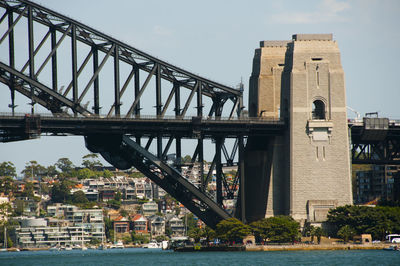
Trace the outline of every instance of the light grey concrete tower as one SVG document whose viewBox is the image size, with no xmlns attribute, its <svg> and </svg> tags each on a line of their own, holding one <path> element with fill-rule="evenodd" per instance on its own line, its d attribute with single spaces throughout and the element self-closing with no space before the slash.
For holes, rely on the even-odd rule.
<svg viewBox="0 0 400 266">
<path fill-rule="evenodd" d="M 274 140 L 273 155 L 272 164 L 266 167 L 270 169 L 267 187 L 269 192 L 267 198 L 266 216 L 281 214 L 287 214 L 299 221 L 307 220 L 312 223 L 318 223 L 324 221 L 329 209 L 338 206 L 352 203 L 348 129 L 347 125 L 346 104 L 344 73 L 341 65 L 339 48 L 336 41 L 332 40 L 332 34 L 295 34 L 290 42 L 261 42 L 261 49 L 257 49 L 253 63 L 253 72 L 250 83 L 249 112 L 251 116 L 267 116 L 276 117 L 279 111 L 281 119 L 286 119 L 288 126 L 286 134 Z M 262 98 L 268 98 L 268 93 L 270 96 L 268 101 Z"/>
<path fill-rule="evenodd" d="M 297 220 L 306 219 L 311 222 L 318 222 L 325 219 L 329 208 L 352 203 L 349 146 L 346 106 L 344 72 L 341 65 L 340 54 L 337 42 L 333 41 L 331 34 L 298 34 L 293 36 L 293 47 L 289 95 L 290 101 L 289 113 L 290 127 L 290 215 Z"/>
</svg>

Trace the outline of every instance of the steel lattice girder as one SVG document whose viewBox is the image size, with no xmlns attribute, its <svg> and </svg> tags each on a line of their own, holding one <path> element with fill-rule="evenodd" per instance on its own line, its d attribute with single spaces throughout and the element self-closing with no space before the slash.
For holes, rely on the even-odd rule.
<svg viewBox="0 0 400 266">
<path fill-rule="evenodd" d="M 353 143 L 351 152 L 352 156 L 352 163 L 357 164 L 390 164 L 394 165 L 396 164 L 400 164 L 400 139 L 387 139 L 382 141 L 369 143 Z"/>
<path fill-rule="evenodd" d="M 106 160 L 120 169 L 129 169 L 132 165 L 171 195 L 182 203 L 192 212 L 208 225 L 214 228 L 219 221 L 231 217 L 228 213 L 208 196 L 204 191 L 201 191 L 182 176 L 178 171 L 149 152 L 127 136 L 115 135 L 93 135 L 85 137 L 87 148 L 93 152 L 99 152 Z"/>
<path fill-rule="evenodd" d="M 155 79 L 156 95 L 156 114 L 158 118 L 163 118 L 171 101 L 175 98 L 175 119 L 184 119 L 193 98 L 197 99 L 196 106 L 198 118 L 203 116 L 203 96 L 210 97 L 212 101 L 212 105 L 208 113 L 208 117 L 220 117 L 225 103 L 229 100 L 234 103 L 229 115 L 231 119 L 236 113 L 240 114 L 242 102 L 242 91 L 212 81 L 189 72 L 158 59 L 116 40 L 80 23 L 34 3 L 23 0 L 0 0 L 0 10 L 5 10 L 0 22 L 8 17 L 8 28 L 4 34 L 0 36 L 0 46 L 8 37 L 9 43 L 9 62 L 0 61 L 0 81 L 9 86 L 11 93 L 13 113 L 15 105 L 14 100 L 15 90 L 30 99 L 32 106 L 37 103 L 43 106 L 58 116 L 70 116 L 61 108 L 66 107 L 73 111 L 75 118 L 79 114 L 85 117 L 92 117 L 99 114 L 100 107 L 99 100 L 100 95 L 99 76 L 104 66 L 110 58 L 114 59 L 114 102 L 106 117 L 113 115 L 128 118 L 133 115 L 140 115 L 140 103 L 141 97 L 150 81 Z M 184 179 L 176 175 L 177 171 L 168 172 L 164 164 L 157 166 L 168 175 L 164 184 L 168 191 L 182 201 L 191 210 L 207 223 L 215 226 L 218 221 L 228 217 L 220 207 L 205 196 L 205 192 L 198 190 Z M 20 71 L 16 69 L 14 57 L 14 27 L 20 23 L 22 17 L 26 17 L 28 28 L 28 58 Z M 72 79 L 63 93 L 58 87 L 57 54 L 62 44 L 68 38 L 70 39 L 71 55 Z M 166 149 L 162 150 L 162 135 L 157 134 L 157 157 L 151 159 L 147 158 L 146 165 L 137 160 L 144 154 L 137 155 L 132 161 L 143 172 L 155 180 L 157 176 L 151 171 L 149 162 L 155 162 L 155 158 L 163 158 L 174 138 L 169 139 Z M 120 114 L 121 98 L 132 80 L 134 84 L 135 98 L 126 114 Z M 83 86 L 83 90 L 78 90 L 79 75 L 87 68 L 88 63 L 92 58 L 93 64 L 93 72 L 88 82 Z M 34 42 L 35 32 L 34 22 L 46 26 L 48 31 L 36 47 Z M 161 101 L 161 80 L 167 81 L 173 84 L 164 106 Z M 130 65 L 132 69 L 125 81 L 121 85 L 119 66 L 121 62 Z M 92 88 L 94 96 L 93 103 L 94 115 L 82 102 Z M 41 75 L 47 64 L 51 64 L 51 88 L 47 86 Z M 82 54 L 79 44 L 83 44 L 91 49 L 79 66 L 77 54 Z M 181 109 L 180 94 L 180 87 L 189 89 L 190 93 Z M 32 136 L 22 131 L 18 131 L 17 138 L 11 138 L 6 131 L 3 139 L 24 139 Z M 194 137 L 200 139 L 197 147 L 199 160 L 203 161 L 202 141 L 201 132 Z M 139 70 L 149 73 L 142 84 L 139 79 Z M 40 64 L 35 56 L 42 51 L 46 54 L 44 60 Z M 45 44 L 50 37 L 51 43 L 51 51 L 44 51 Z M 180 151 L 180 137 L 176 137 L 177 147 Z M 151 136 L 146 146 L 147 149 L 155 136 Z M 125 153 L 120 150 L 121 154 L 112 154 L 117 158 Z M 99 52 L 103 53 L 104 57 L 100 61 Z M 202 190 L 208 181 L 202 181 Z M 130 149 L 131 155 L 139 153 Z M 220 159 L 217 168 L 221 167 Z M 103 156 L 107 158 L 107 154 L 103 152 Z M 218 203 L 222 204 L 220 197 Z M 187 198 L 191 194 L 195 195 Z"/>
<path fill-rule="evenodd" d="M 6 11 L 2 18 L 9 17 L 9 28 L 1 37 L 0 44 L 8 37 L 12 42 L 13 29 L 23 16 L 28 17 L 29 53 L 29 58 L 22 69 L 21 74 L 28 68 L 30 80 L 25 79 L 31 88 L 33 95 L 36 85 L 31 80 L 38 80 L 39 75 L 48 62 L 52 60 L 52 68 L 53 90 L 57 93 L 57 50 L 67 35 L 71 38 L 72 74 L 72 79 L 65 92 L 58 94 L 65 97 L 72 93 L 70 99 L 74 104 L 74 108 L 64 104 L 63 106 L 71 108 L 75 112 L 83 114 L 88 114 L 87 110 L 81 113 L 78 107 L 82 108 L 81 102 L 89 90 L 93 86 L 95 96 L 93 108 L 97 114 L 101 108 L 98 104 L 99 91 L 98 78 L 102 68 L 109 57 L 114 57 L 115 101 L 108 114 L 121 115 L 118 107 L 122 104 L 121 98 L 133 76 L 135 77 L 135 95 L 136 99 L 125 117 L 140 113 L 140 98 L 150 79 L 154 76 L 156 80 L 157 115 L 163 116 L 174 94 L 179 94 L 179 87 L 189 88 L 192 92 L 187 100 L 184 108 L 180 111 L 180 103 L 176 102 L 177 116 L 184 116 L 195 93 L 197 93 L 197 105 L 198 115 L 202 115 L 203 104 L 202 95 L 213 98 L 213 104 L 208 115 L 216 114 L 227 99 L 233 100 L 234 106 L 231 112 L 232 117 L 235 108 L 240 113 L 242 97 L 242 91 L 217 83 L 184 70 L 159 59 L 123 43 L 85 25 L 32 2 L 21 0 L 0 0 L 0 7 Z M 93 76 L 81 92 L 78 92 L 77 83 L 79 77 L 91 57 L 93 57 L 94 69 Z M 51 36 L 52 49 L 40 67 L 35 72 L 35 56 L 49 37 Z M 33 21 L 48 27 L 48 31 L 37 47 L 32 46 L 34 34 Z M 79 68 L 77 64 L 77 42 L 90 46 L 91 50 Z M 172 83 L 173 87 L 163 109 L 161 101 L 161 79 Z M 132 71 L 120 88 L 119 61 L 132 66 Z M 139 85 L 138 69 L 150 73 L 140 89 Z M 99 50 L 106 55 L 99 65 L 97 54 Z M 15 68 L 12 62 L 14 56 L 10 56 L 10 67 Z M 12 88 L 14 80 L 10 76 L 11 80 L 7 84 Z M 62 37 L 57 40 L 56 32 L 62 33 Z M 13 20 L 12 14 L 18 14 L 17 19 Z M 14 46 L 10 47 L 10 53 L 14 53 Z M 29 97 L 34 97 L 23 94 Z"/>
</svg>

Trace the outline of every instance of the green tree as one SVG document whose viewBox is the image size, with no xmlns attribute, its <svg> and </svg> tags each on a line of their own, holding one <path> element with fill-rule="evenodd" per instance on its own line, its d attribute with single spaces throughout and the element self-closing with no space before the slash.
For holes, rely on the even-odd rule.
<svg viewBox="0 0 400 266">
<path fill-rule="evenodd" d="M 180 216 L 179 215 L 181 211 L 181 208 L 179 206 L 175 206 L 174 208 L 174 212 L 176 216 Z"/>
<path fill-rule="evenodd" d="M 34 196 L 34 186 L 32 182 L 26 182 L 25 185 L 23 192 L 22 191 L 21 196 L 26 197 L 33 198 Z"/>
<path fill-rule="evenodd" d="M 373 239 L 385 240 L 385 234 L 396 233 L 400 231 L 400 207 L 386 207 L 380 206 L 372 208 L 373 207 L 359 206 L 341 206 L 329 211 L 328 216 L 328 221 L 334 229 L 332 233 L 336 236 L 340 228 L 347 225 L 354 229 L 357 234 L 370 233 Z"/>
<path fill-rule="evenodd" d="M 75 192 L 74 192 L 72 196 L 72 199 L 73 203 L 79 204 L 82 203 L 87 203 L 89 202 L 84 192 L 80 190 L 79 190 Z"/>
<path fill-rule="evenodd" d="M 14 202 L 13 216 L 19 216 L 23 215 L 24 207 L 24 201 L 19 199 L 16 199 Z"/>
<path fill-rule="evenodd" d="M 58 175 L 59 173 L 56 168 L 55 166 L 51 165 L 47 167 L 46 171 L 46 175 L 52 177 Z"/>
<path fill-rule="evenodd" d="M 62 181 L 54 184 L 51 190 L 51 196 L 52 202 L 65 203 L 70 197 L 70 193 L 69 182 L 65 180 Z"/>
<path fill-rule="evenodd" d="M 113 173 L 110 171 L 106 169 L 106 171 L 105 169 L 102 173 L 102 176 L 105 178 L 109 178 L 113 176 Z"/>
<path fill-rule="evenodd" d="M 125 217 L 129 217 L 129 215 L 128 211 L 124 209 L 120 209 L 119 212 L 121 216 Z"/>
<path fill-rule="evenodd" d="M 122 195 L 120 191 L 119 191 L 115 194 L 114 199 L 117 201 L 121 201 L 122 197 Z"/>
<path fill-rule="evenodd" d="M 323 229 L 320 227 L 313 227 L 311 234 L 312 238 L 315 236 L 317 237 L 317 243 L 320 244 L 321 240 L 321 238 L 324 233 Z"/>
<path fill-rule="evenodd" d="M 251 223 L 251 226 L 255 235 L 265 241 L 268 240 L 272 242 L 294 242 L 298 238 L 299 234 L 299 224 L 294 219 L 289 216 L 275 216 L 277 217 L 272 217 Z"/>
<path fill-rule="evenodd" d="M 197 227 L 197 221 L 192 213 L 188 213 L 183 217 L 181 218 L 183 221 L 186 228 L 187 233 L 188 232 L 193 229 Z"/>
<path fill-rule="evenodd" d="M 149 242 L 149 237 L 145 235 L 135 234 L 133 231 L 131 235 L 133 242 L 140 244 L 150 243 Z"/>
<path fill-rule="evenodd" d="M 192 229 L 188 232 L 188 235 L 189 237 L 194 239 L 195 243 L 201 242 L 200 241 L 200 239 L 203 235 L 203 233 L 201 229 L 197 227 Z"/>
<path fill-rule="evenodd" d="M 96 172 L 92 170 L 87 168 L 82 168 L 84 169 L 79 169 L 76 173 L 77 178 L 81 180 L 84 179 L 88 179 L 97 177 L 96 176 Z"/>
<path fill-rule="evenodd" d="M 16 169 L 13 163 L 9 161 L 8 162 L 4 162 L 0 163 L 0 177 L 4 176 L 12 177 L 16 177 Z"/>
<path fill-rule="evenodd" d="M 12 240 L 16 238 L 14 229 L 20 224 L 16 221 L 8 219 L 6 220 L 4 219 L 0 221 L 0 243 L 2 244 L 6 242 L 7 243 L 7 247 L 13 247 L 14 244 Z M 8 217 L 11 210 L 11 206 L 8 202 L 4 204 L 0 204 L 0 210 L 4 215 Z M 4 231 L 6 231 L 6 241 L 5 241 L 4 236 Z"/>
<path fill-rule="evenodd" d="M 219 238 L 223 240 L 232 242 L 233 241 L 238 242 L 242 242 L 243 238 L 251 233 L 251 230 L 249 226 L 243 224 L 242 222 L 235 218 L 229 218 L 218 223 L 216 229 L 216 233 Z"/>
<path fill-rule="evenodd" d="M 259 240 L 266 241 L 268 240 L 270 227 L 267 220 L 265 218 L 260 220 L 252 222 L 250 225 L 251 228 L 256 239 L 256 241 L 261 241 Z"/>
<path fill-rule="evenodd" d="M 120 208 L 122 203 L 120 202 L 122 201 L 118 201 L 114 199 L 110 200 L 107 203 L 108 206 L 116 210 L 118 210 Z"/>
<path fill-rule="evenodd" d="M 101 244 L 101 242 L 98 238 L 92 237 L 90 240 L 89 244 L 92 245 L 97 245 Z"/>
<path fill-rule="evenodd" d="M 112 239 L 111 234 L 112 228 L 113 230 L 113 226 L 112 222 L 109 217 L 106 216 L 108 215 L 105 215 L 104 220 L 105 232 L 106 238 L 111 240 Z"/>
<path fill-rule="evenodd" d="M 132 172 L 130 175 L 130 177 L 135 178 L 142 178 L 146 176 L 140 172 Z"/>
<path fill-rule="evenodd" d="M 165 231 L 165 235 L 169 237 L 172 235 L 172 230 L 170 226 L 166 226 Z"/>
<path fill-rule="evenodd" d="M 43 182 L 41 182 L 40 185 L 40 189 L 42 194 L 48 194 L 50 193 L 50 189 L 47 183 Z"/>
<path fill-rule="evenodd" d="M 0 204 L 0 217 L 2 217 L 2 219 L 0 221 L 0 226 L 4 226 L 4 224 L 8 221 L 8 217 L 9 217 L 12 211 L 12 208 L 10 203 L 9 202 L 5 202 Z"/>
<path fill-rule="evenodd" d="M 70 173 L 75 167 L 71 161 L 67 158 L 64 157 L 59 159 L 58 160 L 55 164 L 55 166 L 59 169 L 64 173 Z"/>
<path fill-rule="evenodd" d="M 161 241 L 167 240 L 166 236 L 164 235 L 160 235 L 156 237 L 156 241 L 159 242 L 163 242 Z"/>
<path fill-rule="evenodd" d="M 214 239 L 216 237 L 216 233 L 215 230 L 214 230 L 208 226 L 205 226 L 203 230 L 202 238 L 203 237 L 205 237 L 208 244 L 212 239 Z"/>
<path fill-rule="evenodd" d="M 350 226 L 349 225 L 345 225 L 338 230 L 337 235 L 345 241 L 343 242 L 347 242 L 356 235 L 356 231 Z"/>
<path fill-rule="evenodd" d="M 122 240 L 124 244 L 128 244 L 132 242 L 133 241 L 131 236 L 129 235 L 124 235 L 122 238 Z"/>
<path fill-rule="evenodd" d="M 16 190 L 16 186 L 15 186 L 13 178 L 10 176 L 6 176 L 1 179 L 0 180 L 0 192 L 5 193 L 3 194 L 7 195 L 12 192 L 13 194 Z"/>
<path fill-rule="evenodd" d="M 190 155 L 185 155 L 187 156 L 184 156 L 181 160 L 182 163 L 190 163 L 192 159 Z"/>
<path fill-rule="evenodd" d="M 86 168 L 90 168 L 88 169 L 93 170 L 96 168 L 94 167 L 102 166 L 101 162 L 98 159 L 98 155 L 93 153 L 89 154 L 88 154 L 82 157 L 83 160 L 82 165 Z"/>
<path fill-rule="evenodd" d="M 47 175 L 47 168 L 39 164 L 38 163 L 37 161 L 33 160 L 28 163 L 27 163 L 25 167 L 21 172 L 24 176 L 25 179 L 35 179 L 39 180 Z"/>
</svg>

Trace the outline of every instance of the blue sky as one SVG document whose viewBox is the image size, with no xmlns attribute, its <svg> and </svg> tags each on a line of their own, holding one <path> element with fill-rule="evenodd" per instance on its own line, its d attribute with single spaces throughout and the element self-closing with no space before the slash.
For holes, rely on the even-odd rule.
<svg viewBox="0 0 400 266">
<path fill-rule="evenodd" d="M 183 68 L 228 85 L 235 86 L 242 77 L 245 84 L 245 100 L 247 104 L 247 91 L 254 49 L 258 47 L 261 40 L 289 40 L 294 33 L 332 33 L 340 48 L 342 57 L 342 64 L 345 72 L 347 93 L 347 105 L 361 113 L 379 111 L 380 116 L 400 119 L 400 109 L 397 102 L 400 97 L 400 88 L 398 80 L 398 63 L 400 59 L 400 51 L 398 47 L 400 40 L 400 0 L 365 0 L 343 1 L 338 0 L 278 1 L 257 0 L 253 1 L 225 1 L 211 0 L 195 1 L 173 0 L 166 1 L 156 0 L 143 1 L 129 0 L 110 1 L 100 0 L 73 0 L 65 1 L 41 0 L 36 2 L 90 26 L 128 44 Z M 55 163 L 60 157 L 69 157 L 78 166 L 81 162 L 81 157 L 89 152 L 84 147 L 82 137 L 43 137 L 42 139 L 16 143 L 0 144 L 0 161 L 13 161 L 21 172 L 27 161 L 34 159 L 46 166 Z M 8 112 L 8 92 L 0 94 L 0 112 Z M 349 111 L 349 116 L 355 115 Z M 3 85 L 0 90 L 6 89 Z"/>
</svg>

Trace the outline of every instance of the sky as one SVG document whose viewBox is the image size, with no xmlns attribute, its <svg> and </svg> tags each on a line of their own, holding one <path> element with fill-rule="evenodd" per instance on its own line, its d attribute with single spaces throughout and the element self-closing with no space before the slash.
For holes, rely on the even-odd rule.
<svg viewBox="0 0 400 266">
<path fill-rule="evenodd" d="M 273 1 L 259 0 L 247 1 L 209 0 L 197 1 L 171 0 L 167 1 L 157 0 L 142 1 L 132 0 L 71 0 L 67 1 L 35 0 L 35 2 L 81 22 L 132 46 L 187 70 L 227 85 L 236 86 L 242 78 L 245 86 L 244 98 L 247 104 L 247 92 L 254 51 L 262 40 L 290 40 L 292 35 L 298 33 L 332 33 L 339 46 L 345 75 L 347 94 L 347 105 L 363 115 L 368 112 L 379 112 L 380 117 L 400 118 L 400 109 L 398 105 L 400 90 L 397 71 L 400 60 L 400 51 L 398 47 L 400 40 L 400 0 L 361 0 L 347 1 L 341 0 Z M 42 137 L 41 139 L 9 143 L 0 143 L 0 162 L 11 160 L 16 166 L 19 173 L 30 160 L 36 160 L 41 164 L 47 166 L 55 163 L 60 158 L 68 156 L 76 166 L 81 164 L 83 156 L 88 153 L 82 137 Z M 0 112 L 9 112 L 8 88 L 0 85 Z M 4 56 L 4 50 L 0 50 L 0 61 Z M 4 27 L 0 27 L 0 34 L 3 35 Z M 348 115 L 354 117 L 354 113 L 349 110 Z"/>
</svg>

